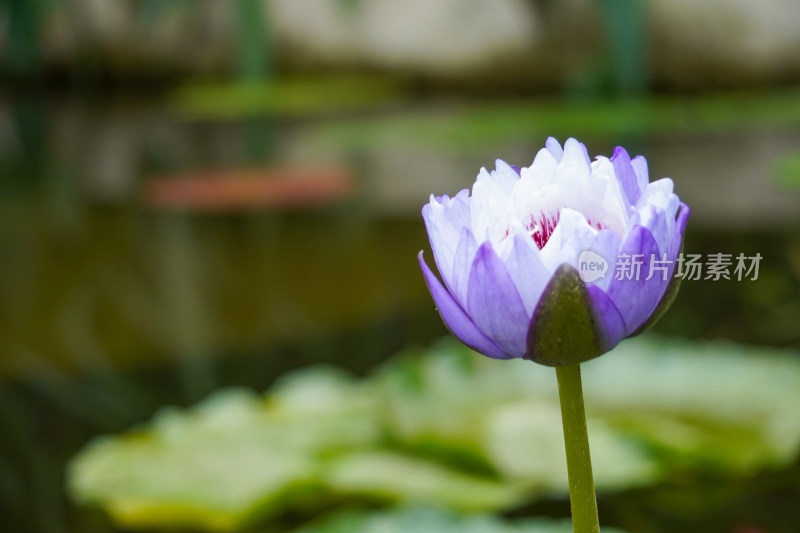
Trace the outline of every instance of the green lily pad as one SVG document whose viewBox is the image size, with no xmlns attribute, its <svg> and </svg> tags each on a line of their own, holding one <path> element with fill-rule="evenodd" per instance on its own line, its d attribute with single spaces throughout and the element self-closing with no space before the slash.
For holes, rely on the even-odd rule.
<svg viewBox="0 0 800 533">
<path fill-rule="evenodd" d="M 447 508 L 468 511 L 485 511 L 508 507 L 523 502 L 525 495 L 523 486 L 495 480 L 458 471 L 429 459 L 422 459 L 398 452 L 377 451 L 373 452 L 359 452 L 331 461 L 325 476 L 326 484 L 338 494 L 369 499 L 377 499 L 392 503 L 417 503 L 434 502 Z"/>
<path fill-rule="evenodd" d="M 567 468 L 560 412 L 557 405 L 522 401 L 498 409 L 494 412 L 485 435 L 485 445 L 493 463 L 504 476 L 510 479 L 527 480 L 535 484 L 538 489 L 551 493 L 564 493 L 568 491 L 568 483 L 565 474 Z M 592 418 L 587 421 L 591 443 L 592 461 L 597 490 L 616 490 L 650 484 L 664 476 L 663 467 L 656 458 L 651 456 L 636 442 L 617 431 L 603 419 Z"/>
<path fill-rule="evenodd" d="M 572 526 L 570 522 L 544 519 L 508 521 L 492 516 L 479 514 L 463 515 L 440 509 L 414 507 L 385 512 L 343 512 L 296 531 L 295 533 L 470 533 L 572 533 Z M 619 529 L 603 527 L 603 533 L 624 533 Z"/>
<path fill-rule="evenodd" d="M 626 340 L 609 354 L 583 364 L 584 394 L 590 426 L 596 419 L 616 437 L 610 440 L 590 432 L 598 486 L 604 486 L 604 455 L 617 456 L 610 446 L 613 441 L 630 451 L 622 455 L 640 466 L 629 470 L 631 484 L 656 480 L 663 473 L 678 467 L 723 473 L 748 473 L 760 468 L 789 463 L 800 447 L 800 406 L 795 398 L 800 386 L 800 360 L 794 352 L 739 346 L 728 343 L 691 343 L 644 336 Z M 435 448 L 463 452 L 468 441 L 475 460 L 487 460 L 498 470 L 509 473 L 511 463 L 496 455 L 501 448 L 491 434 L 503 425 L 529 435 L 517 445 L 535 455 L 540 446 L 532 426 L 544 416 L 530 413 L 538 404 L 558 408 L 557 384 L 553 370 L 524 360 L 496 361 L 480 356 L 470 356 L 471 351 L 454 342 L 438 344 L 425 357 L 413 356 L 412 360 L 393 366 L 386 381 L 393 415 L 404 423 L 395 427 L 404 441 L 435 443 Z M 617 473 L 607 480 L 613 487 L 627 482 L 617 477 L 622 465 L 610 465 L 608 471 Z M 542 424 L 542 442 L 554 439 L 552 424 Z M 509 404 L 527 404 L 516 417 L 509 413 Z M 526 462 L 516 450 L 511 461 Z M 398 375 L 415 376 L 417 381 L 398 379 Z M 603 452 L 592 440 L 603 438 Z M 552 480 L 531 480 L 549 485 Z M 653 468 L 652 461 L 657 461 L 661 468 Z M 560 454 L 551 460 L 563 461 Z"/>
<path fill-rule="evenodd" d="M 70 464 L 69 481 L 71 492 L 81 501 L 103 506 L 118 523 L 135 527 L 187 527 L 223 531 L 233 530 L 250 521 L 284 510 L 286 505 L 315 496 L 321 481 L 320 455 L 337 450 L 369 445 L 378 436 L 373 416 L 356 416 L 360 407 L 345 398 L 336 406 L 332 396 L 352 385 L 339 374 L 325 369 L 313 369 L 286 382 L 292 393 L 284 393 L 280 384 L 270 403 L 251 392 L 235 389 L 220 391 L 188 412 L 167 408 L 158 413 L 150 426 L 119 437 L 103 437 L 94 442 Z"/>
<path fill-rule="evenodd" d="M 68 476 L 71 493 L 80 501 L 102 507 L 125 528 L 182 527 L 225 532 L 293 510 L 324 512 L 332 502 L 367 502 L 389 505 L 423 502 L 462 511 L 506 510 L 533 500 L 545 493 L 567 498 L 567 483 L 555 370 L 523 360 L 497 361 L 478 355 L 449 338 L 425 350 L 408 351 L 382 367 L 371 377 L 362 380 L 328 367 L 307 368 L 288 375 L 264 396 L 237 389 L 220 391 L 192 409 L 163 409 L 149 424 L 118 436 L 97 438 L 73 460 Z M 688 343 L 644 335 L 623 342 L 609 354 L 583 364 L 583 383 L 597 490 L 610 491 L 654 484 L 680 472 L 710 473 L 716 476 L 742 476 L 791 463 L 800 448 L 800 360 L 796 353 L 718 343 Z"/>
<path fill-rule="evenodd" d="M 190 446 L 175 446 L 160 440 L 156 435 L 140 434 L 96 442 L 74 462 L 70 471 L 71 490 L 85 502 L 103 505 L 116 522 L 138 528 L 159 527 L 190 527 L 216 531 L 229 531 L 257 516 L 262 516 L 279 508 L 286 497 L 313 487 L 317 465 L 301 454 L 255 446 L 252 442 L 229 440 L 223 444 L 219 441 L 196 442 Z"/>
<path fill-rule="evenodd" d="M 794 352 L 742 346 L 722 342 L 702 344 L 651 339 L 627 340 L 604 361 L 586 365 L 584 376 L 585 392 L 591 416 L 601 416 L 619 430 L 634 435 L 656 451 L 672 450 L 679 453 L 665 454 L 664 459 L 676 466 L 689 464 L 693 468 L 709 469 L 723 473 L 748 473 L 760 468 L 785 464 L 793 459 L 800 447 L 800 405 L 795 399 L 800 386 L 800 360 Z"/>
</svg>

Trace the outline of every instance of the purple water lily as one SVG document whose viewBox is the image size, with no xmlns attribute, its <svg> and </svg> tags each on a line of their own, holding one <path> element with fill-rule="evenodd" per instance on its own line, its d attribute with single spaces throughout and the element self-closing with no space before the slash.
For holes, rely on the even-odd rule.
<svg viewBox="0 0 800 533">
<path fill-rule="evenodd" d="M 551 137 L 529 167 L 520 169 L 498 160 L 492 173 L 482 168 L 472 189 L 459 192 L 455 197 L 432 197 L 422 212 L 443 286 L 419 254 L 419 263 L 441 317 L 452 333 L 473 349 L 493 358 L 527 358 L 552 367 L 578 363 L 605 353 L 623 339 L 641 332 L 657 320 L 675 296 L 679 279 L 672 276 L 690 209 L 673 193 L 673 182 L 666 178 L 649 183 L 646 160 L 640 155 L 632 159 L 622 147 L 616 148 L 611 158 L 599 156 L 592 162 L 583 143 L 569 138 L 563 147 Z"/>
</svg>

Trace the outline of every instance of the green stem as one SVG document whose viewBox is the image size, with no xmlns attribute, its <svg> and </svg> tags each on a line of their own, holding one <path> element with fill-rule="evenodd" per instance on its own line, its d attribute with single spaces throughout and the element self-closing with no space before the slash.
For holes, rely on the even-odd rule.
<svg viewBox="0 0 800 533">
<path fill-rule="evenodd" d="M 595 491 L 593 479 L 580 372 L 580 364 L 556 367 L 565 443 L 573 527 L 574 533 L 600 533 Z"/>
</svg>

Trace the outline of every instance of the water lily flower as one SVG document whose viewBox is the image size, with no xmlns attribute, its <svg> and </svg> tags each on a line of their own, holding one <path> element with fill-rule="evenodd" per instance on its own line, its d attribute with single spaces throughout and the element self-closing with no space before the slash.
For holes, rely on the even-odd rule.
<svg viewBox="0 0 800 533">
<path fill-rule="evenodd" d="M 668 177 L 649 183 L 647 161 L 641 156 L 632 158 L 619 146 L 610 158 L 599 156 L 592 161 L 584 144 L 569 138 L 563 146 L 550 137 L 528 168 L 519 168 L 498 160 L 494 171 L 481 170 L 471 190 L 464 190 L 453 196 L 432 197 L 422 210 L 441 283 L 419 253 L 419 263 L 441 317 L 452 333 L 473 349 L 495 359 L 526 358 L 550 366 L 572 365 L 604 354 L 625 338 L 640 333 L 658 319 L 676 294 L 679 278 L 672 276 L 690 209 L 673 192 L 673 182 Z"/>
</svg>

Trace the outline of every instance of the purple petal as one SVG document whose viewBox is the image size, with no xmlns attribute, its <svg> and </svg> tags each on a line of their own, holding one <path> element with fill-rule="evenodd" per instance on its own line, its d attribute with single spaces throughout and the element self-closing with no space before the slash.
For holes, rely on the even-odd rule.
<svg viewBox="0 0 800 533">
<path fill-rule="evenodd" d="M 519 175 L 521 175 L 521 168 L 517 165 L 510 165 L 511 168 Z"/>
<path fill-rule="evenodd" d="M 464 310 L 467 308 L 467 290 L 472 266 L 478 246 L 473 234 L 468 228 L 464 228 L 458 243 L 453 261 L 452 284 L 452 295 Z"/>
<path fill-rule="evenodd" d="M 548 137 L 545 144 L 546 149 L 551 153 L 557 162 L 561 160 L 563 156 L 563 149 L 560 143 L 553 137 Z"/>
<path fill-rule="evenodd" d="M 506 263 L 506 268 L 522 300 L 527 316 L 531 316 L 542 293 L 550 278 L 551 273 L 543 264 L 537 252 L 533 249 L 535 245 L 530 237 L 526 235 L 516 235 L 514 239 L 512 249 Z"/>
<path fill-rule="evenodd" d="M 656 240 L 659 251 L 659 257 L 663 254 L 669 252 L 671 241 L 671 236 L 668 229 L 667 218 L 667 214 L 664 210 L 653 205 L 650 205 L 650 216 L 645 224 L 640 224 L 648 229 Z"/>
<path fill-rule="evenodd" d="M 671 262 L 669 266 L 668 275 L 668 281 L 658 298 L 658 302 L 646 321 L 636 329 L 633 335 L 638 334 L 647 329 L 660 319 L 667 310 L 677 295 L 679 288 L 681 279 L 674 277 L 675 262 L 682 247 L 682 237 L 690 211 L 686 204 L 680 203 L 675 230 L 668 254 L 668 258 Z"/>
<path fill-rule="evenodd" d="M 617 271 L 615 271 L 606 293 L 620 312 L 626 325 L 626 332 L 631 335 L 647 318 L 656 305 L 668 280 L 664 282 L 662 273 L 656 271 L 651 279 L 647 279 L 650 272 L 650 264 L 653 259 L 661 259 L 658 255 L 658 246 L 652 234 L 646 228 L 637 225 L 630 230 L 621 247 L 617 259 L 617 270 L 623 266 L 621 259 L 624 255 L 630 256 L 629 263 L 633 263 L 633 256 L 640 256 L 635 259 L 642 262 L 639 268 L 638 276 L 634 273 L 631 278 L 617 279 Z"/>
<path fill-rule="evenodd" d="M 618 309 L 607 295 L 597 286 L 591 285 L 587 285 L 588 298 L 599 339 L 602 343 L 600 347 L 603 352 L 610 350 L 626 337 L 626 328 L 624 320 Z"/>
<path fill-rule="evenodd" d="M 448 289 L 452 290 L 453 259 L 462 229 L 470 224 L 470 220 L 469 191 L 465 189 L 452 199 L 445 195 L 436 199 L 442 206 L 435 206 L 430 203 L 423 206 L 422 213 L 437 267 Z"/>
<path fill-rule="evenodd" d="M 667 278 L 668 282 L 672 281 L 676 265 L 676 261 L 682 247 L 682 239 L 690 211 L 689 207 L 685 203 L 681 203 L 679 209 L 676 221 L 675 230 L 667 251 L 667 258 L 670 262 L 668 266 L 668 274 Z M 667 289 L 668 283 L 665 283 L 658 298 L 659 304 Z"/>
<path fill-rule="evenodd" d="M 674 233 L 670 242 L 659 254 L 667 253 L 667 258 L 670 262 L 668 269 L 668 281 L 672 280 L 672 278 L 676 264 L 676 260 L 681 250 L 682 244 L 682 239 L 690 211 L 689 207 L 684 203 L 680 203 L 678 210 Z M 659 301 L 663 296 L 663 292 L 667 290 L 666 283 L 663 288 L 662 293 L 659 297 Z"/>
<path fill-rule="evenodd" d="M 675 227 L 675 231 L 670 244 L 669 255 L 672 260 L 676 259 L 680 251 L 682 243 L 682 240 L 686 225 L 690 212 L 690 208 L 685 203 L 681 202 L 679 206 Z"/>
<path fill-rule="evenodd" d="M 619 236 L 615 231 L 608 229 L 604 229 L 599 232 L 587 249 L 599 255 L 608 263 L 608 269 L 604 275 L 596 280 L 589 283 L 599 287 L 605 291 L 613 278 L 615 273 L 617 256 L 621 244 L 621 240 Z"/>
<path fill-rule="evenodd" d="M 506 353 L 516 357 L 522 357 L 526 351 L 526 337 L 530 321 L 518 291 L 504 265 L 493 249 L 490 242 L 485 242 L 479 247 L 471 270 L 467 295 L 467 311 L 477 327 Z"/>
<path fill-rule="evenodd" d="M 632 165 L 629 155 L 625 149 L 619 146 L 615 148 L 614 153 L 610 159 L 614 167 L 615 174 L 630 205 L 636 205 L 641 193 L 636 172 Z"/>
<path fill-rule="evenodd" d="M 631 161 L 631 166 L 633 167 L 636 178 L 637 186 L 640 193 L 646 188 L 649 182 L 649 175 L 647 161 L 643 156 L 637 154 Z"/>
<path fill-rule="evenodd" d="M 426 281 L 430 293 L 445 324 L 451 332 L 465 344 L 471 348 L 487 356 L 502 359 L 510 358 L 498 346 L 483 334 L 443 286 L 427 265 L 423 258 L 423 251 L 419 252 L 418 261 Z"/>
</svg>

